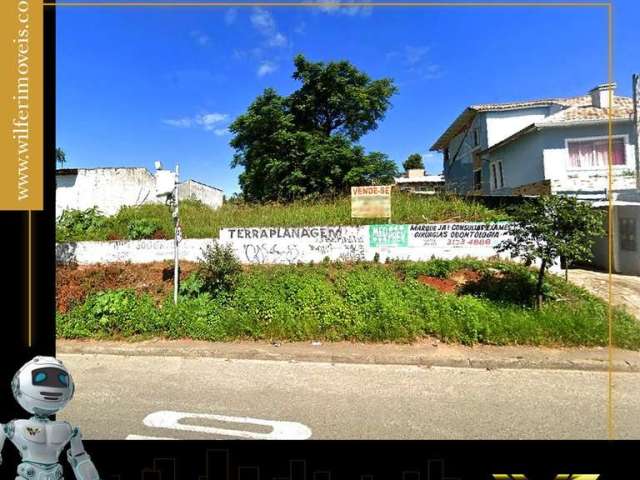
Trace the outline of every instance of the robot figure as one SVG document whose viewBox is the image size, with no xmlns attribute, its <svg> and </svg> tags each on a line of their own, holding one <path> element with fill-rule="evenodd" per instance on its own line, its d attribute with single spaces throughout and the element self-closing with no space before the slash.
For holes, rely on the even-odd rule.
<svg viewBox="0 0 640 480">
<path fill-rule="evenodd" d="M 65 447 L 70 444 L 67 457 L 77 480 L 99 480 L 99 475 L 89 456 L 84 450 L 80 431 L 66 422 L 49 420 L 49 416 L 56 414 L 70 401 L 74 393 L 74 383 L 68 371 L 62 362 L 52 357 L 36 357 L 27 363 L 14 375 L 11 386 L 14 397 L 21 407 L 33 415 L 30 419 L 13 420 L 5 425 L 0 424 L 0 453 L 6 438 L 10 440 L 19 451 L 23 462 L 18 465 L 16 480 L 63 480 L 63 468 L 58 462 L 59 456 Z"/>
</svg>

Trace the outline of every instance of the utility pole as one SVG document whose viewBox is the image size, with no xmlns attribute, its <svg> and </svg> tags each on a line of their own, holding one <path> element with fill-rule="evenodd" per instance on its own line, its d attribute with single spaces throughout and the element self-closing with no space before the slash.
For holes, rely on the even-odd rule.
<svg viewBox="0 0 640 480">
<path fill-rule="evenodd" d="M 639 113 L 640 91 L 640 74 L 633 74 L 632 78 L 633 98 L 633 114 L 635 138 L 635 151 L 636 189 L 640 192 L 640 124 Z"/>
<path fill-rule="evenodd" d="M 172 197 L 173 209 L 172 213 L 174 224 L 174 304 L 178 304 L 179 278 L 179 243 L 182 236 L 179 218 L 179 201 L 178 196 L 179 174 L 179 167 L 176 163 L 175 174 L 175 185 Z"/>
</svg>

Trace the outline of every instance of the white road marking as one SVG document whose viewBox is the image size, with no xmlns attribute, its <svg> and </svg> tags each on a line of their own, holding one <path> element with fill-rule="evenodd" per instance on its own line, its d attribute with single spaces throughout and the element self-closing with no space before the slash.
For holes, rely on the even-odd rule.
<svg viewBox="0 0 640 480">
<path fill-rule="evenodd" d="M 188 431 L 227 436 L 252 439 L 277 440 L 303 440 L 311 437 L 312 431 L 307 426 L 300 423 L 294 422 L 267 420 L 244 417 L 236 417 L 219 415 L 169 411 L 158 411 L 148 415 L 143 419 L 143 424 L 149 427 Z M 197 425 L 180 424 L 180 419 L 197 418 L 251 425 L 267 426 L 272 427 L 272 431 L 268 433 L 263 433 L 231 429 L 227 429 Z"/>
<path fill-rule="evenodd" d="M 146 436 L 131 434 L 127 436 L 125 440 L 177 440 L 174 438 L 164 437 Z"/>
</svg>

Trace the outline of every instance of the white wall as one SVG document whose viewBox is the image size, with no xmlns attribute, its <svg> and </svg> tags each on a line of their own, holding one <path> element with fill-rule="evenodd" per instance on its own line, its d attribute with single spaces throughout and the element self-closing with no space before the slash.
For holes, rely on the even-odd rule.
<svg viewBox="0 0 640 480">
<path fill-rule="evenodd" d="M 571 138 L 572 133 L 567 133 L 562 142 L 553 142 L 554 146 L 543 149 L 545 178 L 551 180 L 552 192 L 603 190 L 609 188 L 608 175 L 608 167 L 593 169 L 571 169 L 569 163 L 569 155 L 565 140 L 567 138 Z M 626 161 L 625 165 L 612 166 L 613 176 L 613 190 L 625 190 L 635 188 L 635 177 L 627 174 L 635 171 L 635 157 L 633 144 L 629 143 L 629 136 L 624 134 L 625 144 L 625 155 Z"/>
<path fill-rule="evenodd" d="M 137 240 L 135 241 L 90 241 L 62 243 L 56 245 L 56 262 L 60 264 L 69 263 L 75 263 L 81 265 L 112 263 L 118 262 L 147 263 L 169 260 L 174 260 L 174 240 Z M 187 239 L 180 241 L 179 253 L 180 259 L 194 262 L 199 260 L 202 249 L 217 240 L 211 239 Z"/>
<path fill-rule="evenodd" d="M 224 196 L 223 191 L 189 179 L 188 181 L 181 183 L 178 188 L 178 194 L 180 199 L 193 199 L 198 200 L 214 209 L 216 209 L 222 206 Z"/>
<path fill-rule="evenodd" d="M 76 174 L 56 175 L 56 218 L 66 209 L 86 209 L 97 206 L 104 215 L 113 215 L 124 205 L 139 205 L 151 201 L 156 201 L 155 194 L 155 183 L 153 175 L 144 168 L 99 168 L 95 169 L 78 169 Z"/>
<path fill-rule="evenodd" d="M 522 109 L 506 111 L 490 112 L 486 113 L 487 138 L 488 146 L 491 146 L 497 143 L 529 125 L 545 118 L 548 111 L 548 107 L 538 107 L 536 108 Z"/>
<path fill-rule="evenodd" d="M 156 195 L 156 184 L 155 177 L 145 168 L 98 168 L 94 169 L 70 169 L 66 171 L 78 173 L 56 174 L 56 218 L 66 209 L 78 209 L 83 210 L 96 206 L 104 215 L 114 215 L 122 206 L 134 206 L 146 203 L 156 203 L 160 201 Z M 215 209 L 222 205 L 224 196 L 222 191 L 194 181 L 190 180 L 179 186 L 179 198 L 194 198 Z"/>
<path fill-rule="evenodd" d="M 497 256 L 494 246 L 508 237 L 506 222 L 490 223 L 467 222 L 463 223 L 409 225 L 389 225 L 283 228 L 230 228 L 221 230 L 219 239 L 185 239 L 180 244 L 180 260 L 198 261 L 203 248 L 217 241 L 231 245 L 235 253 L 243 264 L 288 264 L 320 262 L 327 258 L 332 261 L 372 261 L 377 253 L 381 263 L 387 259 L 428 260 L 433 257 L 449 259 L 457 257 L 491 258 Z M 90 264 L 120 262 L 146 263 L 173 259 L 173 240 L 140 240 L 136 241 L 84 242 L 60 244 L 56 245 L 56 259 L 58 263 Z M 508 258 L 508 253 L 500 256 Z"/>
</svg>

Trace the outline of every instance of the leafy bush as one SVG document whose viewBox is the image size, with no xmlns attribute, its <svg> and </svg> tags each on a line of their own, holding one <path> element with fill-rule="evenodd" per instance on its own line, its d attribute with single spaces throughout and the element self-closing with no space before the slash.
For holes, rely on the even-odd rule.
<svg viewBox="0 0 640 480">
<path fill-rule="evenodd" d="M 181 297 L 190 298 L 195 298 L 200 294 L 204 293 L 204 283 L 200 277 L 195 273 L 190 275 L 185 279 L 180 282 L 179 287 L 179 293 Z"/>
<path fill-rule="evenodd" d="M 131 240 L 136 240 L 140 239 L 151 238 L 160 228 L 159 222 L 154 219 L 150 218 L 137 218 L 132 221 L 128 226 L 127 231 L 127 238 Z"/>
<path fill-rule="evenodd" d="M 230 245 L 221 245 L 217 243 L 213 245 L 208 245 L 202 252 L 202 259 L 199 264 L 197 272 L 198 277 L 202 283 L 203 290 L 213 294 L 230 291 L 234 286 L 241 271 L 241 266 Z"/>
<path fill-rule="evenodd" d="M 101 214 L 97 208 L 93 207 L 85 210 L 69 209 L 63 211 L 56 224 L 56 236 L 59 241 L 95 240 L 104 236 L 108 225 L 107 217 Z"/>
<path fill-rule="evenodd" d="M 73 309 L 67 314 L 58 316 L 57 329 L 59 335 L 67 337 L 100 336 L 126 336 L 137 335 L 157 331 L 158 313 L 152 298 L 147 295 L 138 296 L 133 290 L 124 289 L 100 292 L 89 296 L 82 305 Z"/>
</svg>

